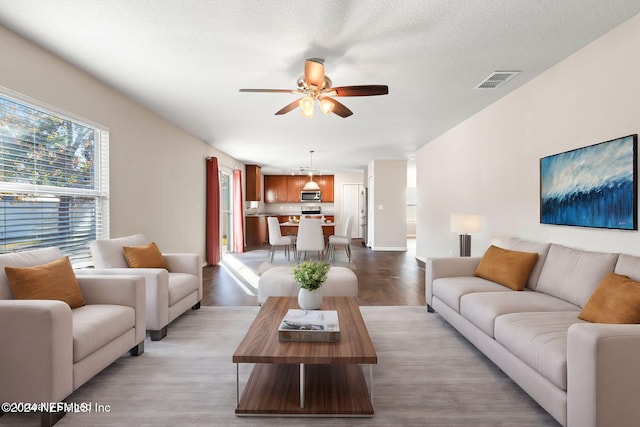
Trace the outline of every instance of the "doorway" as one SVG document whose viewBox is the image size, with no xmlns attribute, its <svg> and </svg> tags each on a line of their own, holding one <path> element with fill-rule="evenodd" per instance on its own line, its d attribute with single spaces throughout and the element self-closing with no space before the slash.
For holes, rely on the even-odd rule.
<svg viewBox="0 0 640 427">
<path fill-rule="evenodd" d="M 225 171 L 220 171 L 220 184 L 221 188 L 220 197 L 220 216 L 221 214 L 220 222 L 221 228 L 220 232 L 221 252 L 222 255 L 232 252 L 233 244 L 232 240 L 233 238 L 233 176 L 231 172 Z"/>
</svg>

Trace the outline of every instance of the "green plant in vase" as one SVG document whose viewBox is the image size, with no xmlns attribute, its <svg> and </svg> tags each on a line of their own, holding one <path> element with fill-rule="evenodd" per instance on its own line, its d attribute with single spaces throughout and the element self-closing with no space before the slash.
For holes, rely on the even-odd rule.
<svg viewBox="0 0 640 427">
<path fill-rule="evenodd" d="M 322 292 L 321 288 L 327 277 L 331 265 L 325 261 L 305 261 L 295 266 L 293 273 L 294 279 L 301 289 L 298 296 L 298 302 L 301 308 L 305 310 L 309 310 L 318 309 L 322 303 Z"/>
</svg>

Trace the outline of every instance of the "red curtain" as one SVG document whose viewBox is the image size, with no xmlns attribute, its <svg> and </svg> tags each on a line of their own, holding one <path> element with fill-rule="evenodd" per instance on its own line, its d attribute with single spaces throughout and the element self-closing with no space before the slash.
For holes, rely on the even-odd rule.
<svg viewBox="0 0 640 427">
<path fill-rule="evenodd" d="M 233 230 L 234 235 L 233 242 L 233 252 L 240 253 L 244 252 L 244 231 L 243 222 L 244 215 L 242 185 L 242 173 L 239 169 L 233 171 L 233 182 L 234 186 L 233 195 L 234 204 L 233 211 Z"/>
<path fill-rule="evenodd" d="M 206 176 L 207 182 L 206 189 L 207 193 L 206 198 L 206 260 L 208 265 L 217 265 L 220 261 L 221 256 L 220 251 L 220 190 L 218 160 L 215 156 L 207 159 L 206 164 Z"/>
</svg>

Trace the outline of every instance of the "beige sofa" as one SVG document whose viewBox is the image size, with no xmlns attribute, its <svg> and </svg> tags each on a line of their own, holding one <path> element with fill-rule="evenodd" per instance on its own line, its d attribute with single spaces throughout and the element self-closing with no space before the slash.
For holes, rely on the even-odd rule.
<svg viewBox="0 0 640 427">
<path fill-rule="evenodd" d="M 123 237 L 91 242 L 90 247 L 95 269 L 77 272 L 81 274 L 104 274 L 109 275 L 132 274 L 144 276 L 146 284 L 146 298 L 147 302 L 146 321 L 146 328 L 149 332 L 152 340 L 160 340 L 166 336 L 169 323 L 189 309 L 199 309 L 202 298 L 202 263 L 200 254 L 188 253 L 163 253 L 162 255 L 169 270 L 158 268 L 129 268 L 123 253 L 123 246 L 139 246 L 151 243 L 142 233 Z"/>
<path fill-rule="evenodd" d="M 482 258 L 436 258 L 428 260 L 426 271 L 426 297 L 429 310 L 437 312 L 507 374 L 562 425 L 572 427 L 613 427 L 638 426 L 640 419 L 640 325 L 591 323 L 577 317 L 603 278 L 610 272 L 628 276 L 635 281 L 640 281 L 640 258 L 628 255 L 584 251 L 559 245 L 512 239 L 504 247 L 512 250 L 538 253 L 538 259 L 524 290 L 519 292 L 473 275 Z"/>
<path fill-rule="evenodd" d="M 45 264 L 63 257 L 58 248 L 44 248 L 0 255 L 0 402 L 61 402 L 75 390 L 128 351 L 136 356 L 144 352 L 145 326 L 145 292 L 144 279 L 139 276 L 106 277 L 102 276 L 76 277 L 86 305 L 72 309 L 67 303 L 57 300 L 14 299 L 5 272 L 5 267 L 29 267 Z M 42 425 L 52 425 L 65 413 L 54 413 L 42 412 Z"/>
</svg>

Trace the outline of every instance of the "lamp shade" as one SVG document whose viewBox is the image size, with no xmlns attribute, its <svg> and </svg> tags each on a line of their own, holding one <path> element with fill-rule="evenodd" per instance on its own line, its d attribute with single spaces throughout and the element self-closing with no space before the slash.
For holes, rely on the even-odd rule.
<svg viewBox="0 0 640 427">
<path fill-rule="evenodd" d="M 461 234 L 466 234 L 477 233 L 481 231 L 482 227 L 482 219 L 481 215 L 475 214 L 451 214 L 451 231 Z"/>
<path fill-rule="evenodd" d="M 310 180 L 304 184 L 303 189 L 304 190 L 320 190 L 320 188 L 319 184 L 314 181 L 312 176 L 310 176 Z"/>
</svg>

